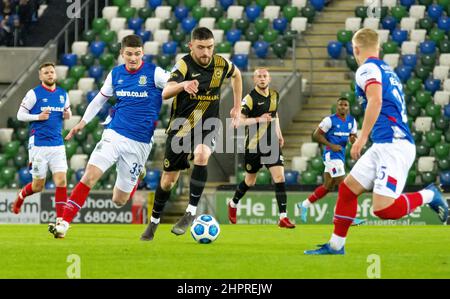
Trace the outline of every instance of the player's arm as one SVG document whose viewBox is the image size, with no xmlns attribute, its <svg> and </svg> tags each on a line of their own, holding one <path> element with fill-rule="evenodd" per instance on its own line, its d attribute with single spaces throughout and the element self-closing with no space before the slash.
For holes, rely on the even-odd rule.
<svg viewBox="0 0 450 299">
<path fill-rule="evenodd" d="M 23 99 L 18 111 L 17 115 L 17 119 L 20 121 L 28 122 L 37 121 L 43 121 L 48 119 L 50 115 L 50 111 L 51 110 L 47 109 L 43 111 L 39 114 L 30 114 L 30 111 L 34 106 L 36 102 L 36 98 L 35 94 L 33 90 L 30 90 Z"/>
<path fill-rule="evenodd" d="M 316 129 L 313 134 L 313 140 L 317 141 L 317 142 L 330 148 L 334 152 L 336 152 L 342 150 L 341 146 L 337 144 L 334 144 L 330 142 L 326 139 L 325 134 L 326 133 L 330 130 L 332 126 L 332 122 L 330 118 L 331 117 L 325 117 Z"/>
<path fill-rule="evenodd" d="M 163 100 L 167 100 L 177 95 L 183 91 L 186 91 L 188 94 L 195 95 L 198 91 L 199 82 L 196 80 L 184 81 L 187 73 L 187 65 L 183 59 L 180 59 L 176 64 L 173 69 L 171 73 L 167 83 L 164 88 L 162 92 L 162 96 Z"/>
<path fill-rule="evenodd" d="M 357 138 L 357 123 L 355 118 L 354 120 L 353 127 L 349 137 L 349 140 L 351 144 L 355 143 Z"/>
<path fill-rule="evenodd" d="M 89 104 L 83 116 L 81 121 L 70 130 L 65 139 L 66 140 L 70 140 L 74 135 L 85 127 L 87 123 L 89 123 L 98 113 L 109 98 L 113 95 L 112 76 L 110 71 L 107 77 L 104 84 L 99 92 Z"/>
<path fill-rule="evenodd" d="M 239 126 L 241 110 L 242 88 L 242 77 L 241 73 L 239 69 L 233 65 L 234 70 L 231 76 L 231 84 L 233 91 L 234 100 L 234 104 L 232 110 L 230 111 L 230 115 L 233 119 L 233 123 L 234 127 L 235 127 Z"/>
<path fill-rule="evenodd" d="M 237 125 L 240 126 L 248 126 L 264 122 L 269 122 L 273 119 L 272 118 L 270 113 L 266 113 L 258 117 L 250 117 L 251 113 L 253 109 L 253 100 L 251 96 L 250 95 L 246 95 L 242 101 L 242 107 L 240 102 L 241 110 L 241 112 L 239 116 L 239 121 Z"/>
<path fill-rule="evenodd" d="M 281 129 L 279 121 L 279 116 L 277 111 L 275 122 L 276 128 L 276 133 L 279 141 L 280 147 L 283 147 L 284 145 L 284 140 Z"/>
<path fill-rule="evenodd" d="M 63 119 L 71 119 L 69 118 L 73 115 L 72 114 L 70 106 L 70 100 L 67 93 L 66 94 L 66 100 L 64 108 L 63 117 Z"/>
</svg>

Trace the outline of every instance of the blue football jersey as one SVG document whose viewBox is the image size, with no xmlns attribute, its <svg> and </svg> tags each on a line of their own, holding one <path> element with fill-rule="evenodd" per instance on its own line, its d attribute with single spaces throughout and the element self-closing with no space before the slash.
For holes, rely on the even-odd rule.
<svg viewBox="0 0 450 299">
<path fill-rule="evenodd" d="M 167 81 L 169 73 L 150 63 L 143 62 L 140 68 L 134 71 L 127 70 L 124 64 L 114 67 L 107 78 L 100 92 L 105 96 L 114 96 L 118 99 L 112 110 L 111 116 L 112 120 L 107 127 L 126 137 L 139 142 L 149 143 L 153 135 L 162 103 L 162 89 Z"/>
<path fill-rule="evenodd" d="M 337 159 L 345 161 L 345 149 L 349 139 L 350 134 L 357 134 L 357 125 L 356 121 L 353 116 L 349 115 L 344 118 L 342 118 L 336 114 L 333 114 L 323 119 L 321 123 L 319 124 L 319 128 L 325 133 L 325 137 L 330 143 L 340 145 L 342 148 L 342 150 L 337 152 L 333 152 L 330 147 L 324 145 L 323 152 L 323 160 L 332 160 Z"/>
<path fill-rule="evenodd" d="M 32 121 L 29 128 L 30 132 L 29 146 L 59 146 L 64 144 L 62 136 L 63 122 L 63 114 L 64 110 L 70 108 L 67 92 L 63 89 L 57 86 L 53 91 L 41 85 L 39 85 L 27 93 L 21 104 L 21 106 L 27 109 L 30 114 L 38 115 L 45 110 L 50 109 L 50 114 L 49 119 L 41 121 Z"/>
<path fill-rule="evenodd" d="M 402 83 L 390 66 L 383 61 L 375 57 L 370 57 L 358 69 L 355 76 L 356 83 L 355 90 L 357 98 L 361 103 L 364 110 L 367 108 L 367 99 L 365 93 L 367 87 L 371 84 L 381 84 L 382 88 L 382 106 L 381 111 L 371 133 L 371 138 L 374 143 L 392 143 L 394 139 L 405 139 L 414 144 L 414 141 L 407 123 L 408 121 Z"/>
</svg>

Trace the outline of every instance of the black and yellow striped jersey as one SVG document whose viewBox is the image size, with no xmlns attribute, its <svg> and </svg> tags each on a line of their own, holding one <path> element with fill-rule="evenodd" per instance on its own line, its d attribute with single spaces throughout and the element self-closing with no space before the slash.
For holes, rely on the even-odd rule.
<svg viewBox="0 0 450 299">
<path fill-rule="evenodd" d="M 180 92 L 173 100 L 171 112 L 171 120 L 167 129 L 168 133 L 176 131 L 176 134 L 181 137 L 186 135 L 193 128 L 197 125 L 204 122 L 208 118 L 219 118 L 219 111 L 220 89 L 224 79 L 232 76 L 235 66 L 228 60 L 219 55 L 214 55 L 209 65 L 204 67 L 196 63 L 190 53 L 178 61 L 171 72 L 169 82 L 175 82 L 179 83 L 184 81 L 197 80 L 199 83 L 197 95 L 191 95 L 184 91 Z M 185 126 L 181 129 L 171 127 L 174 119 L 183 118 L 190 122 L 190 126 Z"/>
<path fill-rule="evenodd" d="M 254 88 L 249 94 L 244 97 L 242 104 L 241 113 L 249 118 L 254 118 L 259 117 L 266 113 L 270 113 L 272 117 L 272 122 L 258 123 L 246 128 L 246 149 L 255 149 L 262 138 L 267 138 L 267 145 L 271 145 L 272 137 L 274 137 L 278 144 L 278 138 L 270 133 L 276 128 L 271 126 L 275 121 L 279 100 L 279 95 L 277 91 L 270 89 L 268 97 L 260 93 Z"/>
</svg>

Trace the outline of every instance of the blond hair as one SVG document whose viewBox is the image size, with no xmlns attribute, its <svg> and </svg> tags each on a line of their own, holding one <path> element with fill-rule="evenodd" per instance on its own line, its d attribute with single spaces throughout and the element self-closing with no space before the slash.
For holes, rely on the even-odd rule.
<svg viewBox="0 0 450 299">
<path fill-rule="evenodd" d="M 367 28 L 362 28 L 355 33 L 352 39 L 352 43 L 357 47 L 365 49 L 379 47 L 379 37 L 377 32 L 371 29 Z"/>
<path fill-rule="evenodd" d="M 255 76 L 257 75 L 259 71 L 267 71 L 267 72 L 269 75 L 270 77 L 269 69 L 266 67 L 259 67 L 255 68 L 253 75 Z"/>
</svg>

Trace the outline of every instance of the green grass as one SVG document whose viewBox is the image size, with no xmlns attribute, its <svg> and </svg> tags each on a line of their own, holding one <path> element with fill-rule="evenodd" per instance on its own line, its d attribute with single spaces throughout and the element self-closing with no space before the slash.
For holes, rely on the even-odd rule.
<svg viewBox="0 0 450 299">
<path fill-rule="evenodd" d="M 138 239 L 145 225 L 73 225 L 65 239 L 55 239 L 48 233 L 45 225 L 1 225 L 0 230 L 1 245 L 0 264 L 0 278 L 66 278 L 66 271 L 70 264 L 67 260 L 68 255 L 77 254 L 80 258 L 81 278 L 290 278 L 367 278 L 367 270 L 370 264 L 367 260 L 369 255 L 376 254 L 380 256 L 381 278 L 450 278 L 450 228 L 445 226 L 401 226 L 385 227 L 364 226 L 352 228 L 346 244 L 346 256 L 304 256 L 302 250 L 314 248 L 316 244 L 327 242 L 332 231 L 332 225 L 300 225 L 294 230 L 281 229 L 273 225 L 221 225 L 221 234 L 215 243 L 205 245 L 195 243 L 189 234 L 178 237 L 170 233 L 171 225 L 159 225 L 155 241 L 143 242 Z"/>
</svg>

